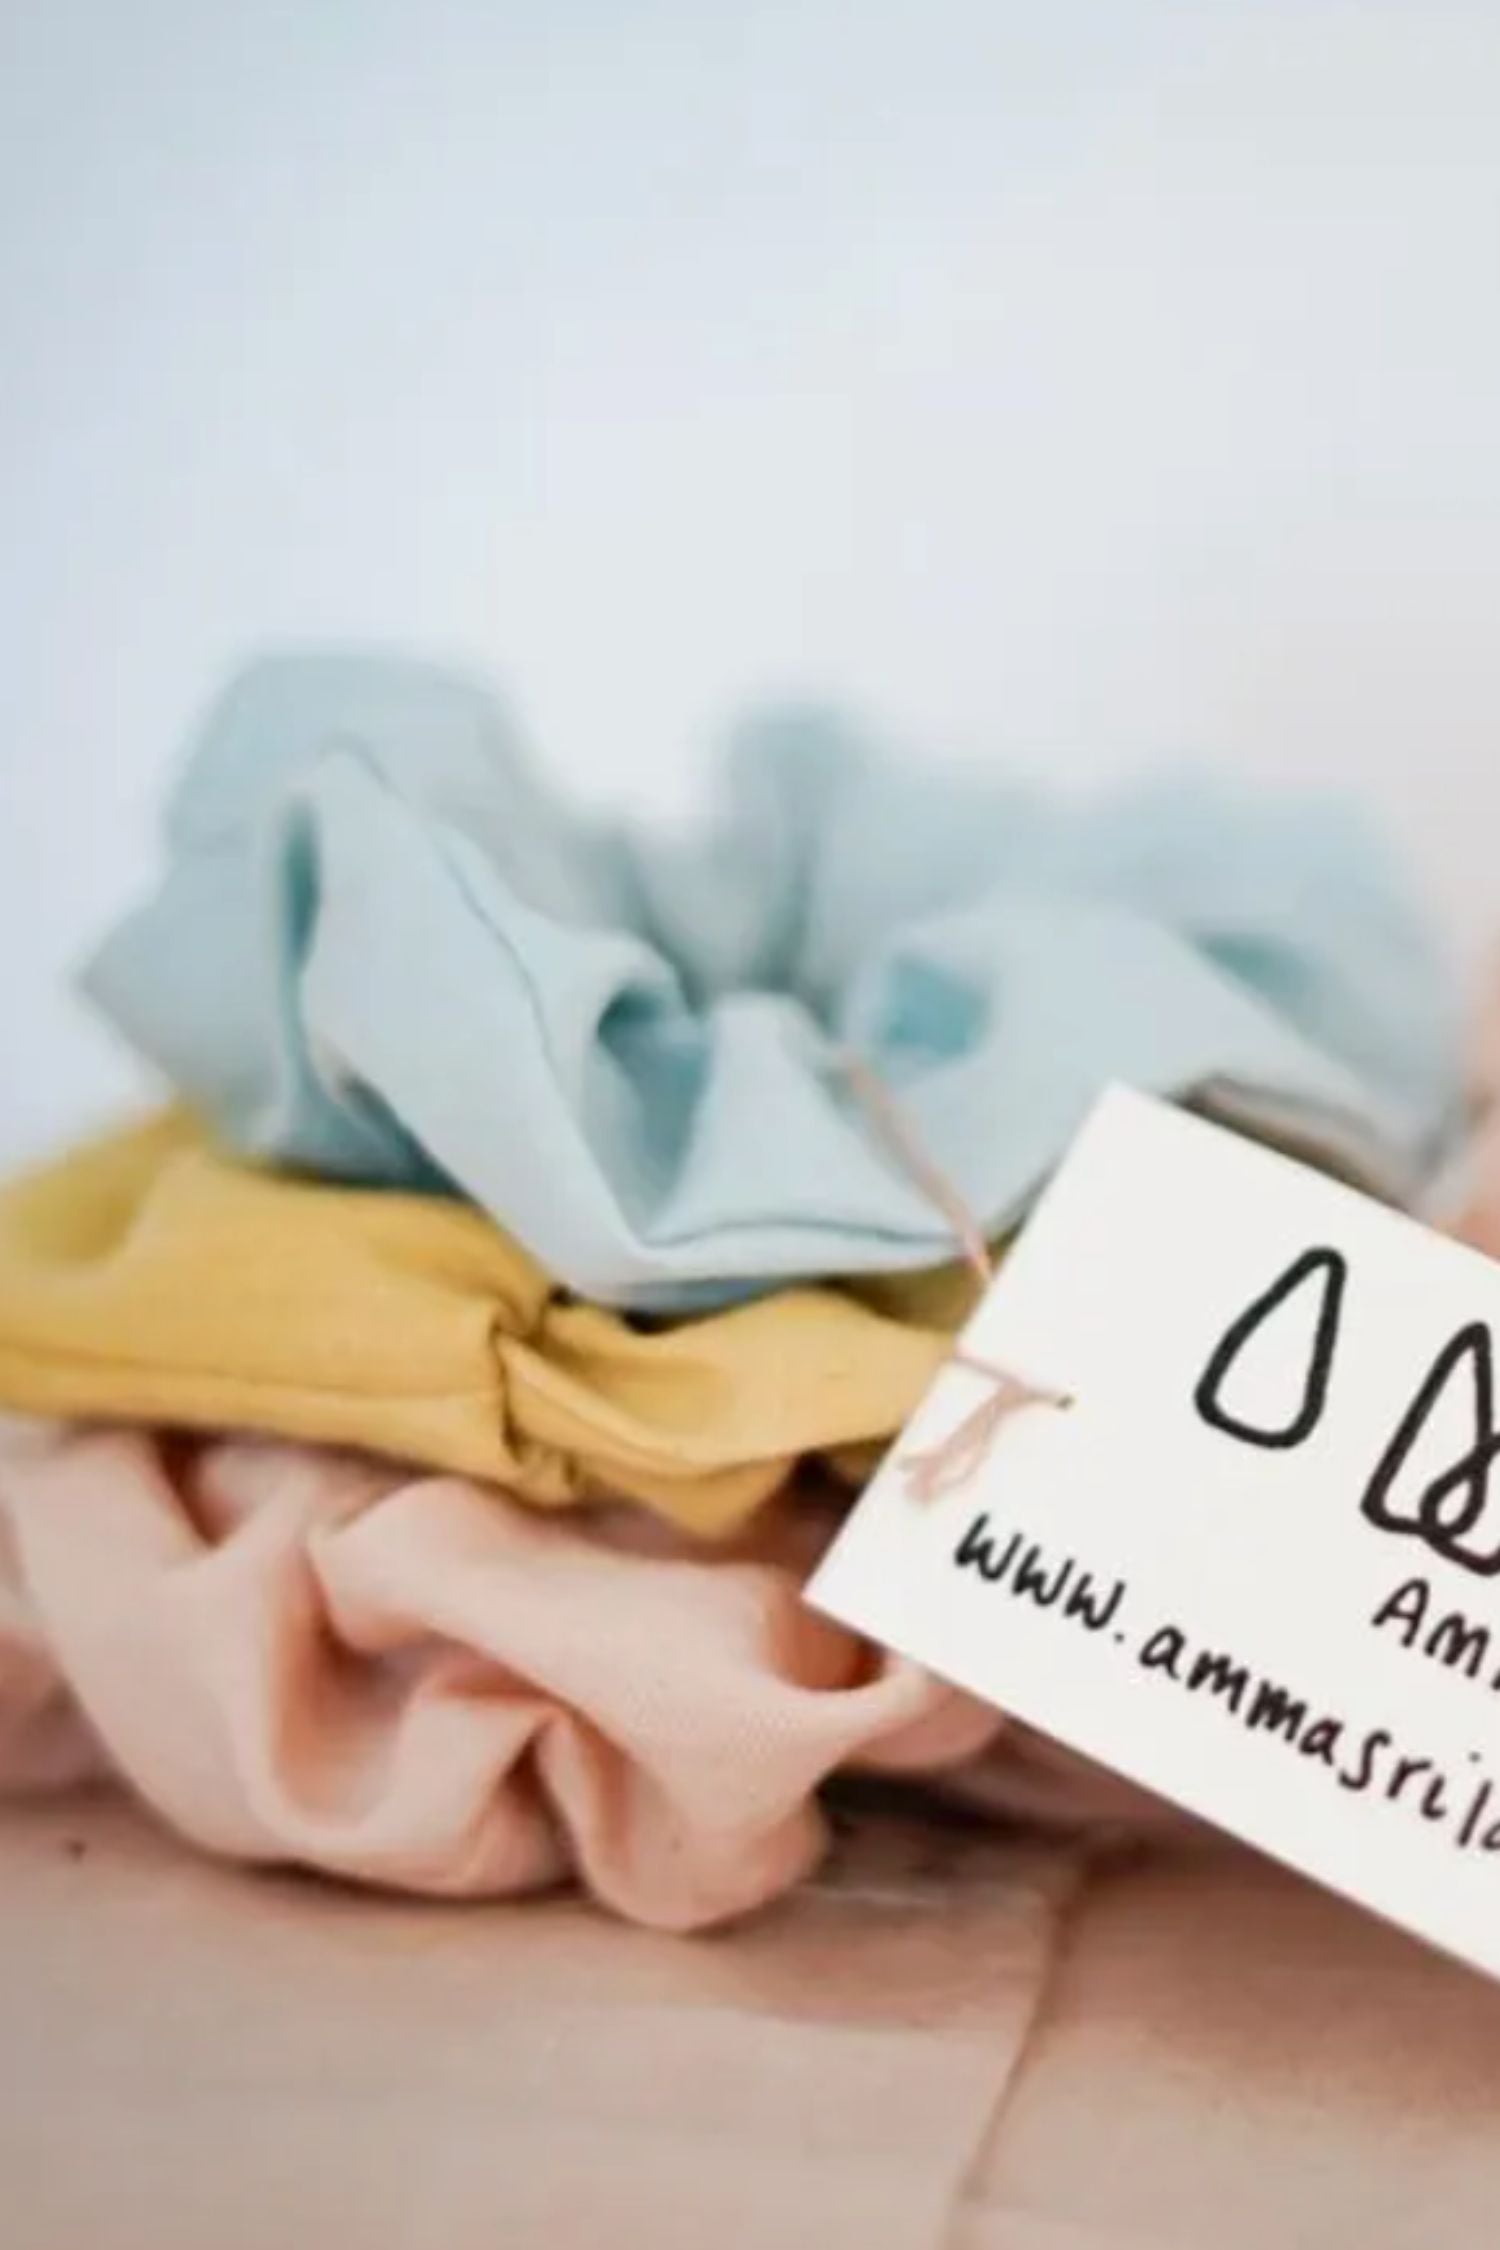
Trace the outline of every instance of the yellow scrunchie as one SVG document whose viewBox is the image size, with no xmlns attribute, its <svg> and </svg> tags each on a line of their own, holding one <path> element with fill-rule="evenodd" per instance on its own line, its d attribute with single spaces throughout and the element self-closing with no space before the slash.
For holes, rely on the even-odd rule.
<svg viewBox="0 0 1500 2250">
<path fill-rule="evenodd" d="M 810 1454 L 862 1468 L 914 1409 L 972 1303 L 973 1281 L 959 1268 L 844 1287 L 798 1287 L 724 1311 L 655 1328 L 567 1298 L 525 1252 L 480 1212 L 442 1198 L 323 1185 L 267 1172 L 220 1155 L 186 1115 L 175 1111 L 78 1151 L 0 1192 L 0 1407 L 37 1414 L 250 1430 L 353 1446 L 504 1483 L 515 1496 L 543 1508 L 623 1494 L 705 1538 L 729 1534 Z"/>
</svg>

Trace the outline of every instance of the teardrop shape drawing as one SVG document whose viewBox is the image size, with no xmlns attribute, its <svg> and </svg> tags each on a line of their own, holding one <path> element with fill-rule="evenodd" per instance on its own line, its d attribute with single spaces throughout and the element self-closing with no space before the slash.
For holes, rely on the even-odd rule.
<svg viewBox="0 0 1500 2250">
<path fill-rule="evenodd" d="M 1475 1321 L 1460 1329 L 1440 1350 L 1376 1466 L 1362 1502 L 1363 1515 L 1384 1530 L 1416 1536 L 1441 1557 L 1483 1577 L 1500 1573 L 1500 1523 L 1490 1531 L 1491 1547 L 1470 1535 L 1482 1530 L 1489 1494 L 1490 1471 L 1500 1448 L 1500 1435 L 1494 1428 L 1493 1344 L 1487 1324 Z M 1429 1480 L 1411 1506 L 1392 1506 L 1393 1491 L 1416 1445 L 1455 1381 L 1467 1381 L 1473 1421 L 1474 1440 L 1443 1473 Z"/>
<path fill-rule="evenodd" d="M 1280 1276 L 1231 1323 L 1210 1357 L 1193 1395 L 1197 1412 L 1208 1425 L 1244 1443 L 1267 1449 L 1286 1450 L 1302 1444 L 1318 1425 L 1326 1403 L 1347 1279 L 1347 1262 L 1338 1250 L 1321 1246 L 1301 1253 Z M 1241 1418 L 1224 1405 L 1225 1384 L 1247 1347 L 1304 1289 L 1321 1288 L 1300 1399 L 1289 1420 L 1278 1426 L 1265 1426 Z M 1306 1318 L 1305 1307 L 1298 1307 L 1298 1318 Z"/>
</svg>

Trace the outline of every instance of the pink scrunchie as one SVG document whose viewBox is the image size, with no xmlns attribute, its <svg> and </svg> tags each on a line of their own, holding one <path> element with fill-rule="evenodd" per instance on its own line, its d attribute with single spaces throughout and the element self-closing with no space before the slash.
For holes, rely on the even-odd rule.
<svg viewBox="0 0 1500 2250">
<path fill-rule="evenodd" d="M 109 1763 L 69 1694 L 22 1584 L 13 1543 L 4 1521 L 0 1517 L 0 1793 L 17 1795 L 65 1789 L 104 1778 Z"/>
<path fill-rule="evenodd" d="M 247 1439 L 161 1443 L 134 1431 L 9 1441 L 0 1455 L 0 1521 L 13 1543 L 11 1583 L 0 1602 L 0 1786 L 40 1786 L 83 1776 L 98 1757 L 58 1690 L 64 1685 L 116 1766 L 167 1821 L 208 1849 L 421 1892 L 480 1895 L 524 1892 L 574 1874 L 622 1916 L 685 1930 L 744 1912 L 785 1889 L 819 1860 L 826 1832 L 812 1793 L 836 1767 L 927 1773 L 973 1757 L 1002 1726 L 995 1714 L 804 1608 L 799 1595 L 808 1529 L 781 1516 L 756 1533 L 759 1554 L 663 1554 L 662 1537 L 623 1512 L 589 1525 L 552 1523 L 462 1479 L 419 1477 L 354 1457 Z"/>
</svg>

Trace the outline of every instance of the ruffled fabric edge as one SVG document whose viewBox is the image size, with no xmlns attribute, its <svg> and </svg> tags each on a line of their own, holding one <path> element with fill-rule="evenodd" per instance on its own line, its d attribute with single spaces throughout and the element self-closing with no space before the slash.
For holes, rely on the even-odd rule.
<svg viewBox="0 0 1500 2250">
<path fill-rule="evenodd" d="M 10 1426 L 0 1448 L 0 1792 L 63 1788 L 116 1772 L 181 1835 L 209 1851 L 421 1894 L 502 1898 L 575 1879 L 621 1917 L 668 1930 L 700 1928 L 758 1908 L 816 1866 L 829 1837 L 816 1792 L 838 1773 L 915 1779 L 988 1816 L 1140 1829 L 1165 1810 L 805 1607 L 799 1587 L 832 1526 L 818 1509 L 780 1509 L 735 1549 L 707 1559 L 626 1510 L 555 1526 L 462 1479 L 416 1477 L 361 1457 L 237 1438 L 200 1442 L 119 1431 L 33 1433 Z"/>
<path fill-rule="evenodd" d="M 609 1309 L 570 1301 L 505 1233 L 473 1209 L 441 1199 L 297 1181 L 219 1155 L 180 1111 L 85 1145 L 0 1189 L 0 1403 L 19 1414 L 224 1429 L 356 1447 L 497 1483 L 533 1507 L 571 1507 L 598 1497 L 630 1497 L 705 1540 L 731 1536 L 809 1456 L 867 1459 L 917 1404 L 974 1301 L 973 1277 L 954 1267 L 855 1285 L 794 1291 L 651 1328 Z"/>
<path fill-rule="evenodd" d="M 88 973 L 87 988 L 128 1035 L 250 1152 L 336 1176 L 458 1189 L 511 1228 L 568 1285 L 601 1302 L 678 1312 L 796 1278 L 928 1265 L 952 1250 L 941 1221 L 874 1138 L 836 1063 L 852 1044 L 896 1087 L 933 1154 L 988 1232 L 1013 1224 L 1110 1078 L 1211 1106 L 1399 1199 L 1410 1192 L 1444 1125 L 1449 1074 L 1439 992 L 1425 944 L 1364 837 L 1302 807 L 1143 791 L 1082 826 L 1092 885 L 1043 832 L 1032 871 L 895 914 L 818 1012 L 768 985 L 695 998 L 663 944 L 608 919 L 651 891 L 643 858 L 597 827 L 560 812 L 517 765 L 482 698 L 419 667 L 306 657 L 267 663 L 243 676 L 212 721 L 171 823 L 176 857 L 157 896 L 108 939 Z M 912 777 L 885 810 L 858 801 L 874 849 L 939 790 Z M 835 825 L 860 788 L 837 756 L 810 791 L 815 815 Z M 955 797 L 1028 832 L 1038 824 L 1028 800 L 971 787 Z M 514 828 L 537 831 L 548 878 L 530 897 Z M 1112 816 L 1124 831 L 1114 878 L 1105 844 Z M 488 789 L 515 818 L 479 818 Z M 1265 863 L 1261 884 L 1245 877 L 1251 844 Z"/>
<path fill-rule="evenodd" d="M 972 1757 L 999 1729 L 998 1718 L 900 1660 L 884 1658 L 799 1603 L 799 1574 L 767 1544 L 708 1562 L 644 1548 L 645 1527 L 621 1514 L 564 1530 L 459 1479 L 417 1479 L 357 1458 L 234 1438 L 202 1445 L 113 1431 L 7 1444 L 0 1458 L 0 1506 L 11 1544 L 0 1683 L 8 1703 L 3 1780 L 13 1787 L 58 1785 L 98 1769 L 89 1738 L 172 1826 L 206 1849 L 418 1892 L 485 1897 L 524 1893 L 575 1876 L 616 1913 L 663 1928 L 691 1929 L 749 1911 L 793 1882 L 820 1857 L 825 1835 L 813 1792 L 839 1766 L 917 1773 Z M 60 1691 L 65 1687 L 86 1726 L 70 1725 Z"/>
</svg>

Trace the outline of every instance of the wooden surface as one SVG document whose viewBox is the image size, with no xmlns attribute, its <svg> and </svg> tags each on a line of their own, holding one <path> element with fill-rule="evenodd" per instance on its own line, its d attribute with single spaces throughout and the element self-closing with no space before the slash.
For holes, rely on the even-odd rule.
<svg viewBox="0 0 1500 2250">
<path fill-rule="evenodd" d="M 256 2250 L 323 2243 L 367 2250 L 753 2250 L 855 2244 L 866 2250 L 1220 2250 L 1482 2250 L 1500 2213 L 1500 1995 L 1476 1978 L 1243 1854 L 1204 1847 L 1088 1875 L 1065 1849 L 935 1832 L 885 1812 L 862 1818 L 824 1878 L 734 1932 L 691 1941 L 628 1930 L 570 1898 L 500 1908 L 418 1905 L 216 1866 L 185 1852 L 117 1803 L 0 1816 L 0 2238 L 8 2250 Z"/>
</svg>

